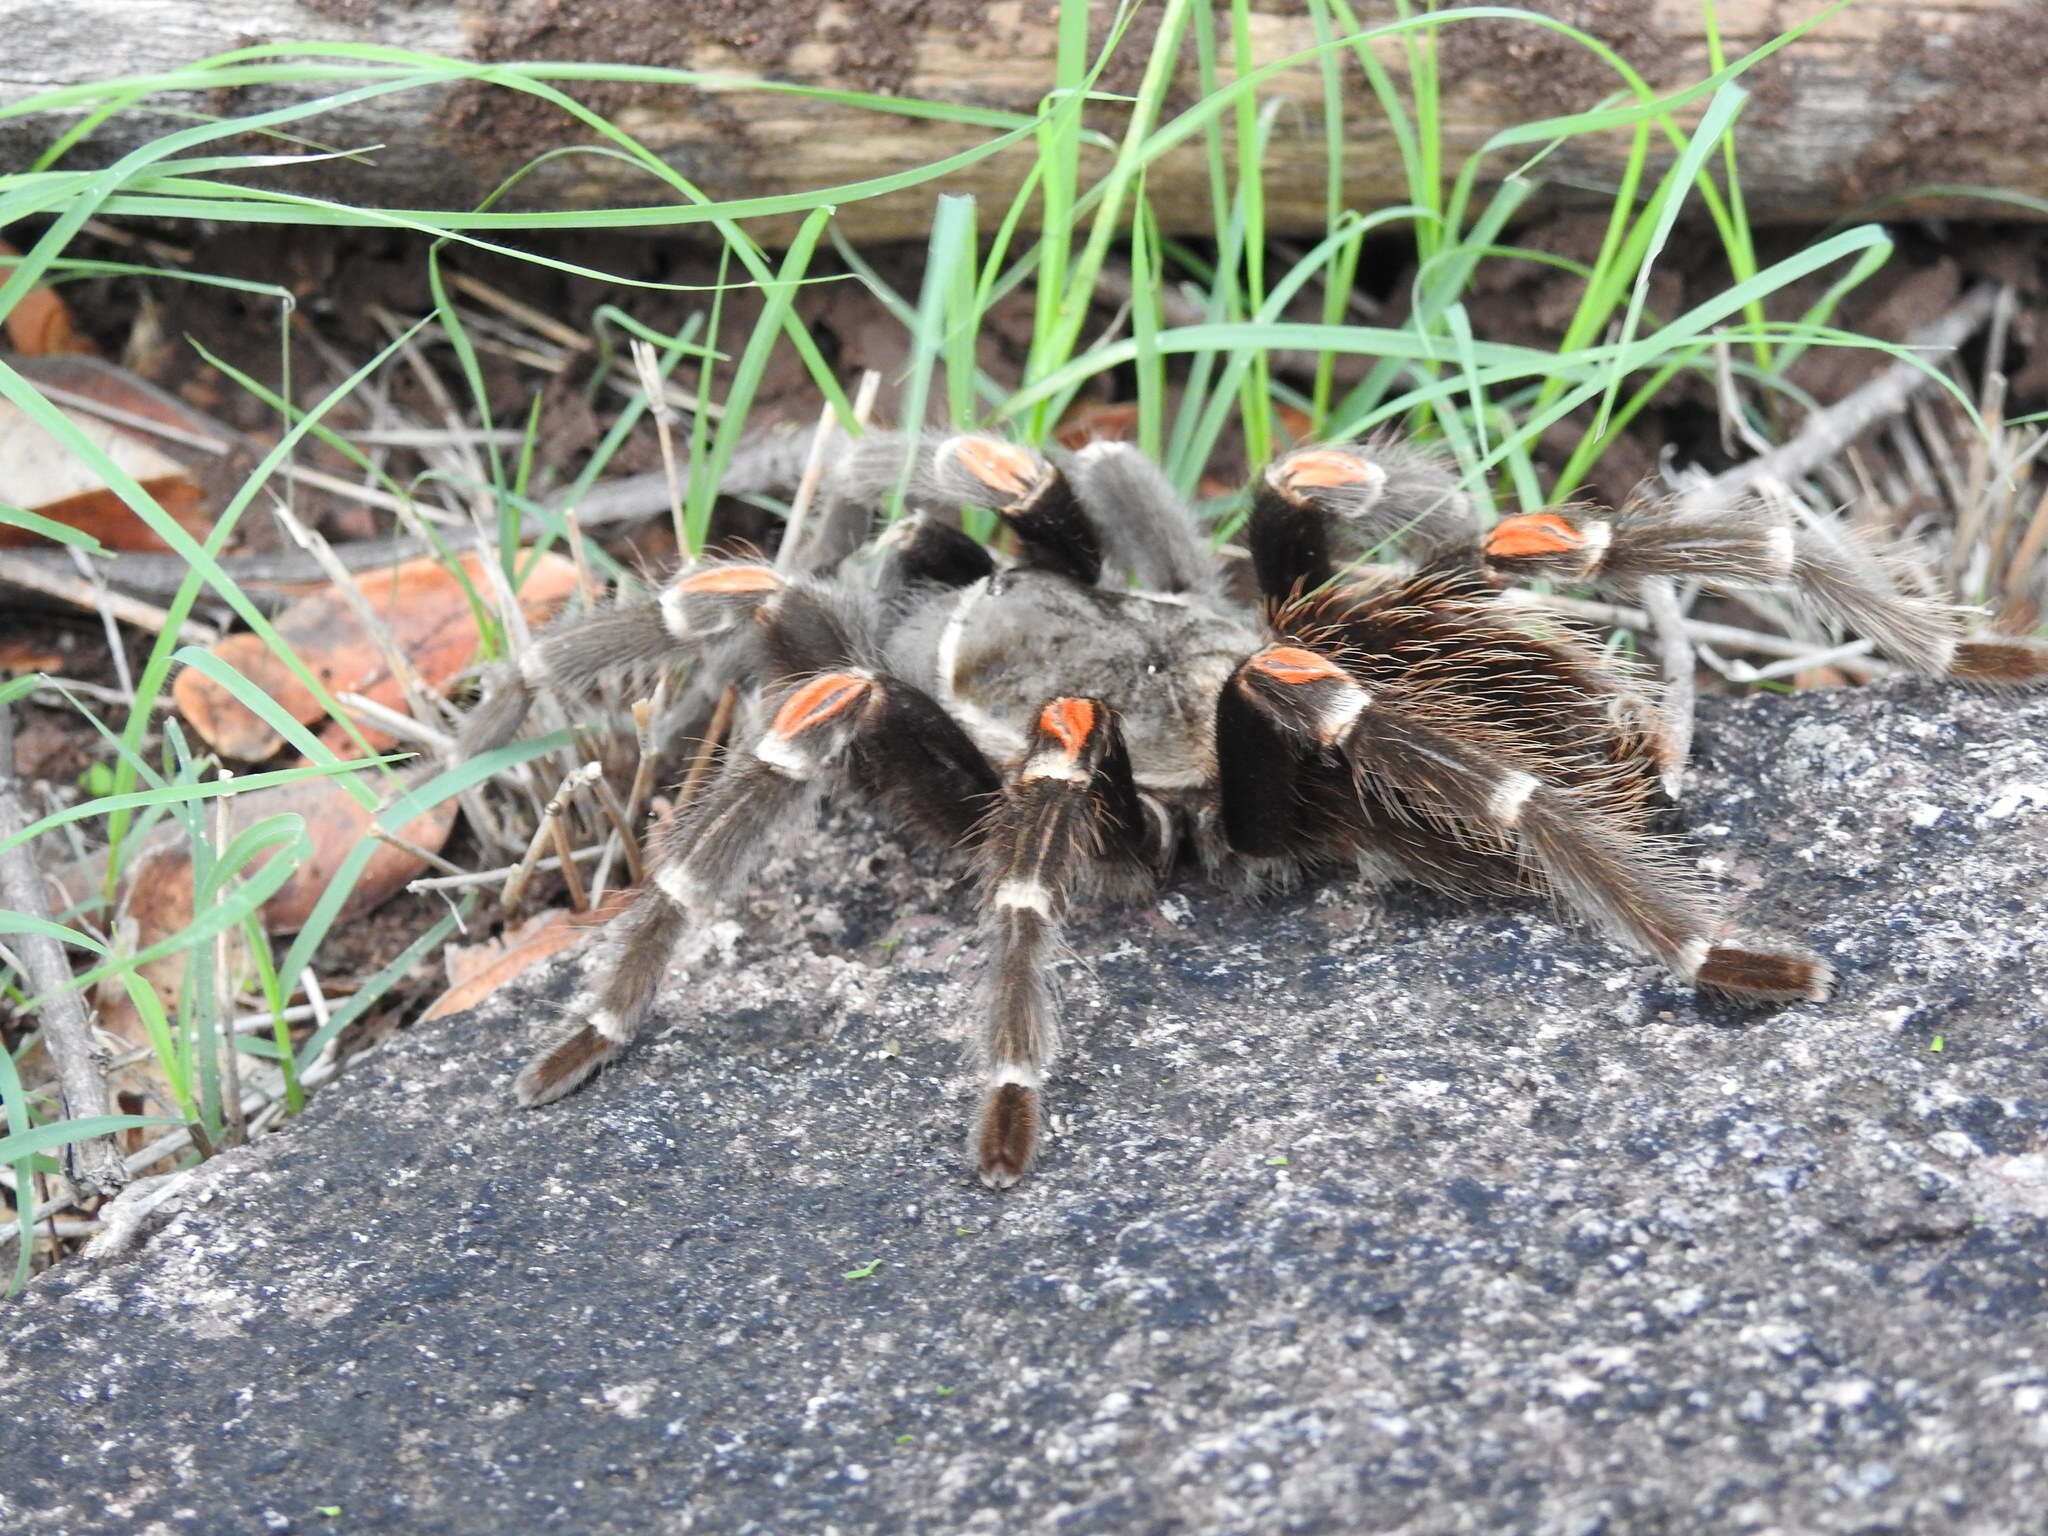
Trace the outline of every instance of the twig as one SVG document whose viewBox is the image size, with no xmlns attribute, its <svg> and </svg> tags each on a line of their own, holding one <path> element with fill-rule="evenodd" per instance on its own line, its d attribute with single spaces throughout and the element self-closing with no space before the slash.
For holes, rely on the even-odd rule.
<svg viewBox="0 0 2048 1536">
<path fill-rule="evenodd" d="M 487 305 L 572 351 L 589 351 L 595 346 L 590 338 L 561 321 L 494 288 L 475 277 L 465 273 L 455 273 L 452 277 L 453 286 L 460 292 Z"/>
<path fill-rule="evenodd" d="M 96 590 L 92 582 L 42 562 L 24 558 L 28 551 L 0 551 L 0 580 L 93 611 L 102 612 L 150 633 L 163 633 L 171 617 L 164 609 L 112 591 Z M 175 634 L 182 643 L 209 648 L 221 638 L 213 628 L 188 620 L 181 622 Z M 46 551 L 64 561 L 70 556 L 63 551 Z"/>
<path fill-rule="evenodd" d="M 37 391 L 55 403 L 218 457 L 228 457 L 242 450 L 238 444 L 229 440 L 161 422 L 54 385 L 38 384 Z M 320 471 L 285 463 L 279 468 L 289 479 L 398 513 L 412 510 L 410 502 L 370 486 L 366 486 Z"/>
<path fill-rule="evenodd" d="M 466 874 L 460 867 L 444 857 L 412 841 L 393 831 L 372 825 L 369 830 L 372 836 L 392 847 L 431 866 L 453 875 Z"/>
<path fill-rule="evenodd" d="M 806 461 L 807 435 L 778 427 L 739 444 L 720 484 L 721 495 L 787 495 L 794 492 Z M 666 474 L 658 470 L 597 485 L 573 506 L 574 515 L 585 530 L 640 519 L 669 509 Z M 148 551 L 114 553 L 104 565 L 108 581 L 128 593 L 168 600 L 180 589 L 190 568 L 180 555 Z M 329 580 L 328 569 L 308 554 L 281 551 L 219 560 L 223 572 L 242 588 L 292 586 Z M 349 572 L 373 569 L 434 552 L 434 545 L 420 536 L 391 536 L 332 545 L 333 556 Z M 66 551 L 23 548 L 0 553 L 0 579 L 41 591 L 37 582 L 9 574 L 12 569 L 50 573 L 75 583 Z M 417 506 L 391 498 L 376 499 L 352 482 L 306 472 L 293 478 L 416 516 Z M 520 523 L 521 537 L 537 537 L 553 526 L 533 515 Z M 214 632 L 190 624 L 179 636 L 191 643 L 211 644 Z M 562 497 L 549 505 L 559 516 L 569 504 Z"/>
<path fill-rule="evenodd" d="M 112 611 L 113 599 L 101 575 L 81 549 L 71 546 L 68 550 L 78 575 L 90 585 L 94 595 L 95 607 L 102 624 L 111 659 L 124 700 L 132 712 L 135 696 L 132 674 L 121 638 L 117 619 Z"/>
<path fill-rule="evenodd" d="M 625 808 L 628 825 L 635 825 L 651 791 L 656 755 L 653 749 L 652 725 L 666 713 L 670 692 L 670 674 L 665 672 L 658 680 L 652 699 L 635 702 L 631 708 L 638 757 Z"/>
<path fill-rule="evenodd" d="M 365 721 L 393 736 L 418 742 L 445 760 L 452 760 L 455 750 L 455 740 L 453 736 L 360 694 L 341 690 L 335 694 L 336 700 Z"/>
<path fill-rule="evenodd" d="M 1513 605 L 1536 608 L 1591 622 L 1645 632 L 1655 632 L 1654 622 L 1644 611 L 1614 604 L 1509 588 L 1500 593 L 1500 601 Z M 1819 649 L 1812 643 L 1783 636 L 1688 618 L 1684 622 L 1685 633 L 1693 642 L 1777 657 L 1807 658 Z M 1853 668 L 1862 676 L 1890 676 L 1890 667 L 1869 659 Z"/>
<path fill-rule="evenodd" d="M 508 911 L 517 909 L 523 899 L 526 887 L 540 861 L 542 844 L 555 839 L 564 814 L 576 791 L 596 778 L 603 771 L 597 763 L 586 763 L 566 775 L 543 809 L 540 823 L 534 831 L 525 856 L 512 870 L 501 896 L 501 902 Z M 574 877 L 573 890 L 581 890 L 581 882 L 574 870 L 575 852 L 557 840 L 557 857 L 566 881 Z"/>
<path fill-rule="evenodd" d="M 639 839 L 623 805 L 601 772 L 593 781 L 593 788 L 600 806 L 619 838 L 625 855 L 632 884 L 639 885 L 645 882 L 647 873 Z"/>
<path fill-rule="evenodd" d="M 778 570 L 786 572 L 789 568 L 825 471 L 825 456 L 837 430 L 833 409 L 828 404 L 821 412 L 812 437 L 805 467 L 789 507 L 775 564 Z M 862 379 L 864 390 L 867 378 L 877 377 L 872 371 Z"/>
<path fill-rule="evenodd" d="M 729 684 L 721 693 L 704 737 L 699 743 L 677 794 L 676 805 L 678 812 L 694 803 L 709 772 L 712 761 L 722 745 L 736 706 L 736 689 Z"/>
<path fill-rule="evenodd" d="M 827 455 L 838 436 L 834 419 L 829 407 L 821 411 L 790 506 L 778 550 L 776 569 L 784 574 L 798 567 L 798 558 L 808 517 L 825 475 Z M 855 428 L 866 429 L 883 380 L 877 370 L 865 370 L 857 387 L 851 414 Z"/>
<path fill-rule="evenodd" d="M 652 345 L 636 336 L 631 342 L 631 351 L 641 389 L 646 399 L 648 413 L 654 420 L 666 481 L 676 546 L 686 557 L 695 555 L 687 541 L 683 500 L 671 426 L 672 408 L 666 403 L 658 358 Z"/>
<path fill-rule="evenodd" d="M 453 876 L 424 878 L 408 882 L 407 892 L 417 894 L 469 888 L 501 882 L 517 871 L 520 865 L 505 865 L 497 868 Z M 554 857 L 542 857 L 533 864 L 533 873 L 552 872 L 561 868 L 561 861 Z M 579 863 L 588 862 L 598 857 L 603 850 L 594 845 L 576 850 L 574 859 Z"/>
<path fill-rule="evenodd" d="M 575 865 L 573 844 L 567 823 L 567 802 L 561 800 L 561 811 L 556 811 L 556 802 L 551 801 L 544 823 L 553 843 L 561 874 L 572 910 L 583 911 L 589 907 L 588 893 L 581 874 Z M 598 775 L 592 775 L 592 783 Z"/>
<path fill-rule="evenodd" d="M 95 1044 L 85 1000 L 72 985 L 72 970 L 59 941 L 42 933 L 22 932 L 15 939 L 30 990 L 41 999 L 38 1015 L 47 1049 L 57 1069 L 60 1101 L 66 1120 L 110 1113 L 105 1075 L 108 1053 Z M 51 910 L 31 841 L 23 841 L 0 855 L 0 904 L 45 923 L 51 920 Z M 67 1175 L 81 1192 L 115 1193 L 128 1179 L 111 1134 L 70 1143 L 63 1152 Z M 31 824 L 15 772 L 15 734 L 12 704 L 0 704 L 0 842 L 20 834 Z M 26 1129 L 26 1119 L 19 1106 L 10 1106 L 11 1130 Z"/>
<path fill-rule="evenodd" d="M 1649 577 L 1640 583 L 1641 603 L 1656 635 L 1665 687 L 1660 709 L 1664 727 L 1658 766 L 1666 793 L 1678 798 L 1694 732 L 1697 662 L 1684 611 L 1669 577 Z"/>
<path fill-rule="evenodd" d="M 2021 595 L 2032 566 L 2048 543 L 2048 491 L 2044 491 L 2026 531 L 2015 550 L 2007 569 L 2004 582 L 2004 591 L 2009 596 Z"/>
<path fill-rule="evenodd" d="M 232 1030 L 220 1035 L 222 1091 L 226 1109 L 226 1138 L 229 1145 L 247 1144 L 248 1122 L 242 1106 L 242 1087 L 239 1056 Z M 228 927 L 217 935 L 212 946 L 214 1006 L 224 1008 L 231 1000 L 232 975 L 231 948 L 234 930 Z M 229 797 L 224 794 L 215 800 L 213 807 L 213 834 L 217 847 L 225 849 L 230 842 Z M 230 770 L 222 769 L 217 776 L 221 783 L 230 783 L 234 776 Z"/>
<path fill-rule="evenodd" d="M 325 537 L 302 523 L 282 501 L 274 503 L 272 510 L 292 539 L 321 565 L 337 595 L 350 612 L 411 704 L 414 719 L 425 720 L 431 716 L 431 707 L 424 702 L 428 692 L 407 657 L 399 650 L 389 624 L 373 609 L 361 587 L 336 558 Z"/>
<path fill-rule="evenodd" d="M 1901 361 L 1834 404 L 1814 414 L 1791 440 L 1763 455 L 1720 474 L 1684 493 L 1688 504 L 1723 506 L 1761 487 L 1767 481 L 1793 482 L 1813 472 L 1880 422 L 1903 413 L 1913 396 L 1935 381 L 1923 368 Z M 1941 363 L 1985 324 L 2000 301 L 2000 288 L 1986 283 L 1974 289 L 1949 313 L 1909 334 L 1906 345 L 1918 351 L 1929 365 Z"/>
<path fill-rule="evenodd" d="M 1749 683 L 1765 681 L 1825 666 L 1835 666 L 1867 656 L 1873 648 L 1873 643 L 1866 639 L 1858 639 L 1836 646 L 1815 650 L 1804 656 L 1779 660 L 1757 669 L 1739 661 L 1730 661 L 1721 669 L 1733 681 Z"/>
</svg>

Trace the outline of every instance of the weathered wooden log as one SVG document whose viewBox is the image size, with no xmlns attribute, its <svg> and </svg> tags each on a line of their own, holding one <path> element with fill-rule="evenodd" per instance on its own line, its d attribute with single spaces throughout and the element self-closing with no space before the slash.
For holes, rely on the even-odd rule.
<svg viewBox="0 0 2048 1536">
<path fill-rule="evenodd" d="M 572 60 L 677 67 L 1031 113 L 1053 80 L 1055 0 L 208 0 L 0 0 L 9 33 L 0 68 L 0 110 L 67 85 L 182 67 L 208 54 L 253 44 L 385 43 L 481 62 Z M 1745 189 L 1761 218 L 1815 219 L 1855 212 L 1883 196 L 1939 184 L 1970 183 L 2048 197 L 2048 6 L 2041 0 L 1860 0 L 1755 69 L 1739 133 Z M 630 130 L 715 199 L 768 196 L 852 183 L 928 163 L 987 141 L 993 132 L 762 91 L 609 81 L 562 87 Z M 291 130 L 335 146 L 380 144 L 372 166 L 348 161 L 284 172 L 293 187 L 386 206 L 465 208 L 534 153 L 593 137 L 557 108 L 532 96 L 472 80 L 373 98 Z M 1531 19 L 1454 21 L 1437 32 L 1447 168 L 1506 126 L 1588 108 L 1621 87 L 1615 72 L 1575 42 Z M 1698 0 L 1532 0 L 1535 9 L 1596 35 L 1665 91 L 1707 74 L 1708 49 Z M 1324 78 L 1311 62 L 1274 75 L 1261 94 L 1281 101 L 1266 162 L 1266 219 L 1281 231 L 1321 227 L 1325 196 Z M 1025 142 L 940 183 L 841 206 L 842 227 L 867 238 L 921 235 L 937 191 L 970 191 L 999 206 L 1013 195 L 1033 151 Z M 1355 60 L 1344 64 L 1345 201 L 1359 209 L 1405 201 L 1409 192 L 1386 120 Z M 503 206 L 587 208 L 676 202 L 675 191 L 618 159 L 576 155 L 552 161 Z M 101 127 L 64 164 L 97 164 L 188 121 L 169 112 L 247 113 L 286 99 L 270 86 L 154 95 Z M 1592 200 L 1614 184 L 1627 134 L 1574 139 L 1542 163 L 1554 198 Z M 1198 140 L 1156 166 L 1146 188 L 1170 227 L 1209 227 L 1209 186 Z M 1726 57 L 1736 57 L 1821 10 L 1819 0 L 1719 0 Z M 1251 42 L 1261 65 L 1315 48 L 1315 26 L 1301 0 L 1255 0 Z M 0 166 L 21 167 L 77 118 L 76 109 L 0 119 Z M 1144 4 L 1103 88 L 1130 91 L 1168 5 Z M 1198 98 L 1193 40 L 1184 38 L 1171 111 Z M 1196 24 L 1217 27 L 1220 58 L 1231 58 L 1227 5 L 1195 6 Z M 1374 48 L 1405 89 L 1404 43 L 1382 38 Z M 1362 24 L 1391 20 L 1392 0 L 1356 0 Z M 1960 206 L 1954 195 L 1920 193 L 1906 205 L 1925 212 Z M 1488 176 L 1511 173 L 1529 149 L 1489 156 Z M 1116 108 L 1103 107 L 1094 122 L 1115 134 Z"/>
</svg>

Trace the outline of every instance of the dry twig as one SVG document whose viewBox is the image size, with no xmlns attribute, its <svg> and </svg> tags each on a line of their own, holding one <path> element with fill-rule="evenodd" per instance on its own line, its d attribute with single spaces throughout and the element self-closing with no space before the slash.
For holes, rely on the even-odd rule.
<svg viewBox="0 0 2048 1536">
<path fill-rule="evenodd" d="M 1839 401 L 1811 416 L 1793 439 L 1686 492 L 1685 499 L 1696 505 L 1726 506 L 1770 482 L 1793 483 L 1830 462 L 1873 427 L 1905 412 L 1916 393 L 1934 384 L 1934 377 L 1922 367 L 1901 361 Z M 1972 290 L 1953 311 L 1911 333 L 1905 344 L 1920 352 L 1927 365 L 1937 365 L 1974 335 L 1990 318 L 2001 301 L 2001 289 L 1987 283 Z"/>
<path fill-rule="evenodd" d="M 72 985 L 72 969 L 59 941 L 41 932 L 27 931 L 14 936 L 29 989 L 41 1000 L 38 1015 L 46 1046 L 57 1069 L 60 1103 L 66 1120 L 109 1114 L 110 1107 L 105 1078 L 108 1054 L 94 1042 L 91 1018 L 82 995 Z M 0 904 L 40 922 L 51 922 L 51 911 L 31 842 L 25 840 L 0 855 Z M 70 1143 L 63 1152 L 67 1176 L 82 1193 L 113 1193 L 128 1179 L 111 1134 Z M 19 834 L 31 824 L 14 769 L 14 720 L 11 704 L 0 704 L 0 842 Z M 10 1106 L 10 1130 L 27 1128 L 21 1106 Z"/>
</svg>

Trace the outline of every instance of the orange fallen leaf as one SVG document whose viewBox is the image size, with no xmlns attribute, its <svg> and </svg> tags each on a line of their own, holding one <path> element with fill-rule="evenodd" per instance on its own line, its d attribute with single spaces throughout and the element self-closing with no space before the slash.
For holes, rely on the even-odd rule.
<svg viewBox="0 0 2048 1536">
<path fill-rule="evenodd" d="M 145 489 L 182 529 L 200 537 L 210 528 L 213 512 L 252 461 L 239 435 L 142 380 L 93 356 L 50 355 L 15 359 L 14 366 L 31 384 L 46 392 L 65 421 Z M 159 552 L 168 546 L 67 445 L 12 401 L 0 402 L 0 498 L 92 535 L 106 548 Z M 0 524 L 0 546 L 11 547 L 44 542 L 39 534 Z M 134 419 L 134 424 L 96 414 L 75 401 L 90 400 Z M 201 441 L 220 446 L 218 453 L 194 445 Z M 153 423 L 167 430 L 154 433 L 141 423 Z"/>
<path fill-rule="evenodd" d="M 229 838 L 268 816 L 292 812 L 302 816 L 313 849 L 260 910 L 266 932 L 281 935 L 299 931 L 351 852 L 365 841 L 373 812 L 361 807 L 331 776 L 234 794 L 225 801 L 225 829 Z M 190 927 L 195 915 L 191 848 L 181 826 L 165 821 L 129 852 L 116 895 L 113 923 L 123 953 L 135 954 Z M 119 981 L 103 982 L 94 999 L 98 1028 L 147 1053 L 115 1074 L 111 1086 L 139 1112 L 158 1113 L 171 1101 L 141 1016 Z M 415 854 L 379 841 L 339 912 L 337 923 L 356 921 L 398 893 L 427 867 Z M 169 1013 L 175 1013 L 189 962 L 211 963 L 211 944 L 166 955 L 139 967 L 137 973 Z M 105 850 L 45 871 L 66 905 L 84 907 L 97 899 L 105 877 Z M 453 801 L 420 814 L 399 834 L 419 847 L 438 852 L 450 835 L 458 809 Z M 239 931 L 227 935 L 238 957 L 244 941 Z"/>
<path fill-rule="evenodd" d="M 430 690 L 441 691 L 474 660 L 480 641 L 475 615 L 462 582 L 436 559 L 422 558 L 356 576 L 356 585 L 373 612 L 388 626 L 391 644 Z M 276 628 L 305 666 L 331 692 L 355 692 L 393 708 L 403 708 L 404 690 L 348 602 L 330 588 L 293 602 L 276 617 Z M 282 738 L 215 680 L 188 668 L 175 681 L 172 694 L 185 717 L 222 755 L 245 761 L 263 761 L 283 747 Z M 259 636 L 245 633 L 227 637 L 211 653 L 262 689 L 296 720 L 309 723 L 326 713 L 314 695 Z M 531 562 L 519 601 L 530 622 L 541 623 L 565 601 L 577 582 L 575 565 L 551 553 Z M 341 756 L 354 755 L 354 742 L 337 723 L 329 723 L 322 736 Z M 461 562 L 472 584 L 482 591 L 482 555 L 470 553 Z M 375 748 L 389 745 L 392 738 L 364 726 L 363 733 Z"/>
<path fill-rule="evenodd" d="M 13 674 L 44 672 L 60 672 L 65 668 L 67 657 L 47 644 L 26 636 L 12 635 L 0 637 L 0 669 Z"/>
<path fill-rule="evenodd" d="M 313 849 L 261 909 L 266 930 L 277 935 L 301 929 L 346 859 L 367 837 L 375 810 L 362 806 L 330 776 L 237 793 L 227 800 L 230 836 L 268 816 L 294 812 L 302 817 Z M 148 849 L 131 862 L 124 876 L 126 912 L 138 925 L 138 945 L 145 947 L 191 923 L 193 893 L 189 844 L 180 836 Z M 425 862 L 404 849 L 379 840 L 336 919 L 347 922 L 377 908 L 425 870 Z M 423 813 L 400 829 L 399 836 L 423 849 L 437 853 L 451 833 L 459 807 L 452 799 Z"/>
<path fill-rule="evenodd" d="M 541 914 L 507 934 L 503 940 L 465 947 L 460 957 L 451 951 L 448 964 L 452 985 L 420 1016 L 423 1021 L 461 1012 L 473 1007 L 534 965 L 576 944 L 621 911 L 635 893 L 615 890 L 594 911 L 574 914 L 558 908 Z"/>
<path fill-rule="evenodd" d="M 5 316 L 5 327 L 10 346 L 25 356 L 64 354 L 98 355 L 97 346 L 77 330 L 70 308 L 54 288 L 48 285 L 38 285 L 23 296 Z M 0 257 L 17 257 L 20 253 L 5 241 L 0 241 Z"/>
<path fill-rule="evenodd" d="M 1275 424 L 1286 439 L 1297 446 L 1313 441 L 1313 421 L 1309 413 L 1283 402 L 1274 402 Z"/>
<path fill-rule="evenodd" d="M 1137 435 L 1139 408 L 1135 402 L 1120 403 L 1082 402 L 1070 407 L 1055 429 L 1054 438 L 1065 448 L 1076 451 L 1095 441 L 1129 441 Z"/>
</svg>

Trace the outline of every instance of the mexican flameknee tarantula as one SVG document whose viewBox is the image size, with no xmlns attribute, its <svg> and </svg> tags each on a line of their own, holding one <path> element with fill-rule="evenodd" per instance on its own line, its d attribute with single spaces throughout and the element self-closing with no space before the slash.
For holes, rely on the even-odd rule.
<svg viewBox="0 0 2048 1536">
<path fill-rule="evenodd" d="M 1964 639 L 1957 616 L 1915 586 L 1905 565 L 1752 504 L 1709 516 L 1646 501 L 1609 514 L 1562 508 L 1506 518 L 1482 534 L 1456 479 L 1427 455 L 1393 440 L 1295 450 L 1263 472 L 1245 532 L 1261 602 L 1234 601 L 1208 543 L 1153 465 L 1128 445 L 1102 442 L 1061 460 L 985 436 L 914 440 L 876 435 L 847 448 L 789 575 L 761 562 L 699 563 L 650 600 L 558 624 L 466 724 L 472 750 L 510 738 L 537 686 L 584 694 L 604 673 L 690 663 L 747 699 L 719 774 L 650 838 L 654 878 L 614 922 L 583 1023 L 523 1070 L 516 1094 L 528 1106 L 567 1094 L 632 1039 L 685 929 L 731 906 L 779 826 L 819 787 L 847 782 L 939 847 L 969 846 L 981 874 L 986 973 L 978 1004 L 983 1097 L 969 1152 L 984 1182 L 1002 1188 L 1022 1176 L 1038 1148 L 1042 1078 L 1060 1035 L 1051 969 L 1063 910 L 1079 896 L 1139 894 L 1190 868 L 1252 891 L 1310 867 L 1346 865 L 1471 896 L 1546 894 L 1697 986 L 1762 1002 L 1827 998 L 1832 970 L 1805 949 L 1732 937 L 1700 880 L 1646 830 L 1673 756 L 1642 683 L 1561 622 L 1502 599 L 1507 583 L 1532 576 L 1621 585 L 1652 575 L 1793 588 L 1915 671 L 1992 685 L 2048 679 L 2048 650 L 2021 642 Z M 1006 563 L 942 518 L 959 507 L 985 508 L 1006 523 L 1018 553 Z M 913 516 L 858 552 L 908 455 Z M 1353 563 L 1380 546 L 1414 550 L 1402 564 Z"/>
</svg>

